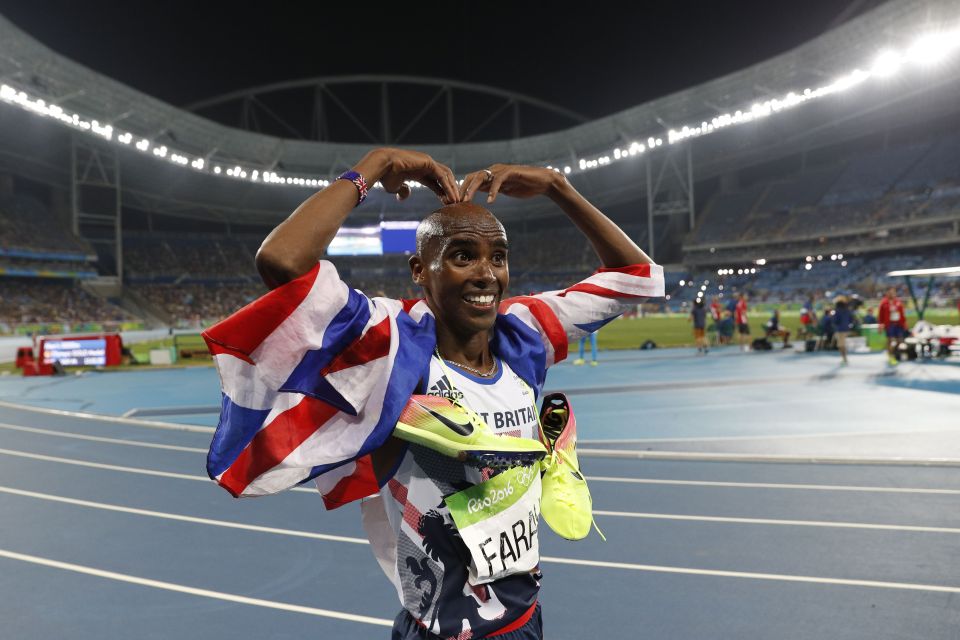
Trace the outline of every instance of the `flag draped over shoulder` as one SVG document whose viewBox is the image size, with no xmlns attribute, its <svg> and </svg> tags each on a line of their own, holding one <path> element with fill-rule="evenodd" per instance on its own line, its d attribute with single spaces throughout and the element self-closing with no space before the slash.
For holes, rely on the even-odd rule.
<svg viewBox="0 0 960 640">
<path fill-rule="evenodd" d="M 207 459 L 207 473 L 235 497 L 273 494 L 315 477 L 328 509 L 376 493 L 379 487 L 368 455 L 388 439 L 402 410 L 420 381 L 426 379 L 436 339 L 434 319 L 425 302 L 370 298 L 342 283 L 333 264 L 323 261 L 306 274 L 270 292 L 203 333 L 221 378 L 222 402 L 220 418 Z M 548 367 L 566 357 L 568 341 L 590 333 L 644 298 L 663 295 L 662 268 L 656 265 L 635 265 L 618 269 L 603 269 L 567 290 L 503 300 L 499 309 L 491 349 L 540 394 Z"/>
</svg>

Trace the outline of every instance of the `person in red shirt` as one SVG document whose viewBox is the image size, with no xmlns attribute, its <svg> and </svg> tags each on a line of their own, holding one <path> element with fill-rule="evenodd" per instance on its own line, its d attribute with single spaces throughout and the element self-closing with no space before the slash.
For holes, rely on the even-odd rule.
<svg viewBox="0 0 960 640">
<path fill-rule="evenodd" d="M 738 340 L 742 351 L 749 351 L 749 344 L 750 330 L 747 317 L 747 297 L 745 293 L 740 293 L 735 308 L 734 315 L 734 319 L 738 332 Z"/>
<path fill-rule="evenodd" d="M 720 325 L 723 317 L 722 314 L 722 308 L 717 297 L 714 297 L 709 308 L 713 324 L 711 326 L 709 330 L 716 333 L 717 341 L 718 344 L 724 344 L 725 340 L 720 329 Z"/>
<path fill-rule="evenodd" d="M 885 330 L 888 341 L 888 357 L 891 365 L 896 365 L 898 361 L 897 355 L 899 347 L 907 333 L 907 327 L 904 306 L 897 296 L 895 287 L 890 287 L 881 301 L 878 311 L 878 324 Z"/>
</svg>

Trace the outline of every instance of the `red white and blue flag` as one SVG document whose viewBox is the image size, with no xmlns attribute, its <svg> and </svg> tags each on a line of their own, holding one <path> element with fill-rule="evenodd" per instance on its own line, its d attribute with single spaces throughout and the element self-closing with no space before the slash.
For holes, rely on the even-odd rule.
<svg viewBox="0 0 960 640">
<path fill-rule="evenodd" d="M 270 292 L 203 333 L 221 377 L 222 397 L 221 416 L 207 458 L 208 474 L 235 497 L 270 495 L 314 478 L 328 509 L 374 494 L 388 478 L 375 478 L 369 454 L 387 441 L 408 398 L 427 377 L 435 342 L 435 321 L 425 302 L 370 298 L 342 283 L 333 264 L 323 261 L 306 274 Z M 568 342 L 591 333 L 645 298 L 663 296 L 663 272 L 659 265 L 635 265 L 614 269 L 602 269 L 583 281 L 562 291 L 506 299 L 501 303 L 491 346 L 539 395 L 549 366 L 566 358 Z"/>
</svg>

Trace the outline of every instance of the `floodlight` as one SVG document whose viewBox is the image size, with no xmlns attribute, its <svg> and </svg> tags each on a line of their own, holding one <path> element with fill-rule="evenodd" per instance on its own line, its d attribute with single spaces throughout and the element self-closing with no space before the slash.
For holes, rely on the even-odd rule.
<svg viewBox="0 0 960 640">
<path fill-rule="evenodd" d="M 924 65 L 929 65 L 937 63 L 947 56 L 959 44 L 955 41 L 958 35 L 950 32 L 937 32 L 924 35 L 917 39 L 907 52 L 907 58 L 912 62 Z"/>
<path fill-rule="evenodd" d="M 811 263 L 807 263 L 805 266 L 805 269 L 809 271 L 810 270 L 812 269 L 812 265 Z"/>
<path fill-rule="evenodd" d="M 875 60 L 871 69 L 871 74 L 880 77 L 887 77 L 896 73 L 901 67 L 903 63 L 903 56 L 899 53 L 895 51 L 884 51 L 879 54 Z"/>
</svg>

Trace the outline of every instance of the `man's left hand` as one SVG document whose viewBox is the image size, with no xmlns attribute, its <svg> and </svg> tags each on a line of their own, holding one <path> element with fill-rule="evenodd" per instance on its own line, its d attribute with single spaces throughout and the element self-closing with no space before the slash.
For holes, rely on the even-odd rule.
<svg viewBox="0 0 960 640">
<path fill-rule="evenodd" d="M 489 168 L 468 174 L 460 187 L 461 201 L 470 201 L 479 190 L 488 193 L 487 202 L 492 204 L 499 193 L 518 198 L 527 198 L 539 195 L 548 194 L 566 181 L 563 175 L 551 169 L 524 165 L 493 164 Z"/>
</svg>

